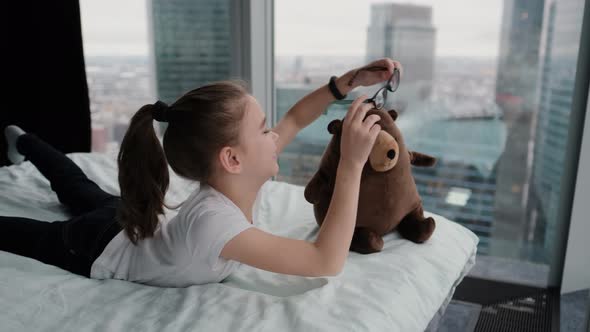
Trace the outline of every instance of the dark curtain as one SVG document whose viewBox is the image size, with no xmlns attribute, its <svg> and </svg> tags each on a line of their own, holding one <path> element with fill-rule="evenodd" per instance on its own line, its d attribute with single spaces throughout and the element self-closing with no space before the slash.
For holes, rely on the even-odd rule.
<svg viewBox="0 0 590 332">
<path fill-rule="evenodd" d="M 8 1 L 0 6 L 3 12 L 2 29 L 2 45 L 0 62 L 2 67 L 1 76 L 3 81 L 0 123 L 2 131 L 0 137 L 0 166 L 9 164 L 6 155 L 6 144 L 3 129 L 7 124 L 17 124 L 26 131 L 34 133 L 64 153 L 73 152 L 89 152 L 91 145 L 90 109 L 83 52 L 80 12 L 78 0 L 61 0 L 57 1 Z"/>
</svg>

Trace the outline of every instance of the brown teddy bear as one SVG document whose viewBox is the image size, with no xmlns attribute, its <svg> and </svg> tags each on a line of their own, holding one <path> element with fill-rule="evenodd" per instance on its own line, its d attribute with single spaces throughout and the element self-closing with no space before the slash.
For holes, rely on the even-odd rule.
<svg viewBox="0 0 590 332">
<path fill-rule="evenodd" d="M 382 236 L 397 228 L 402 237 L 417 243 L 421 243 L 429 239 L 435 228 L 435 222 L 432 217 L 424 218 L 422 203 L 409 165 L 428 167 L 436 163 L 436 158 L 423 154 L 407 150 L 400 131 L 395 122 L 398 112 L 373 109 L 366 114 L 378 114 L 381 118 L 378 122 L 382 128 L 370 153 L 369 158 L 362 171 L 356 225 L 352 240 L 350 250 L 364 254 L 381 251 L 383 244 Z M 340 157 L 341 120 L 332 120 L 327 129 L 333 136 L 322 157 L 318 170 L 307 185 L 304 194 L 306 200 L 314 205 L 314 213 L 317 223 L 321 226 L 328 210 L 335 184 L 336 171 Z"/>
</svg>

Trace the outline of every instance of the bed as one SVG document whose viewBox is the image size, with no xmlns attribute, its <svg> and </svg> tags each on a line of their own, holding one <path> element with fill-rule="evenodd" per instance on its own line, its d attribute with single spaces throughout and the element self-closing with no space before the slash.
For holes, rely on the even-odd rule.
<svg viewBox="0 0 590 332">
<path fill-rule="evenodd" d="M 78 331 L 87 330 L 110 331 L 339 331 L 435 331 L 437 323 L 450 300 L 456 287 L 474 264 L 478 238 L 466 228 L 441 216 L 426 212 L 437 220 L 437 228 L 432 238 L 425 244 L 417 245 L 403 239 L 396 233 L 385 236 L 383 252 L 364 256 L 356 253 L 350 253 L 343 272 L 339 276 L 314 278 L 280 275 L 243 265 L 222 283 L 178 288 L 159 288 L 118 280 L 97 280 L 87 279 L 32 259 L 0 251 L 0 331 Z M 30 162 L 0 168 L 0 215 L 11 215 L 50 221 L 67 219 L 68 215 L 51 190 L 48 182 Z M 310 240 L 316 237 L 318 228 L 313 217 L 312 206 L 304 200 L 303 187 L 270 180 L 262 188 L 257 222 L 260 228 L 278 235 Z M 99 153 L 69 153 L 69 157 L 84 170 L 87 175 L 107 192 L 118 194 L 115 158 Z M 171 181 L 167 201 L 175 205 L 189 195 L 199 185 L 180 178 L 171 172 Z M 166 210 L 166 218 L 170 218 L 177 212 Z"/>
</svg>

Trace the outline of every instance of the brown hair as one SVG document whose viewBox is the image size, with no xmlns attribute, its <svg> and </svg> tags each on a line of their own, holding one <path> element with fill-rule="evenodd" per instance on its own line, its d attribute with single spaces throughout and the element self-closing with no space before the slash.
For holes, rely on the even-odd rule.
<svg viewBox="0 0 590 332">
<path fill-rule="evenodd" d="M 153 113 L 155 108 L 153 104 L 144 105 L 133 115 L 128 129 L 123 139 L 118 156 L 119 180 L 122 201 L 117 211 L 117 219 L 134 245 L 140 240 L 153 235 L 158 225 L 158 215 L 165 213 L 163 207 L 172 208 L 163 202 L 169 183 L 168 163 L 174 172 L 184 178 L 202 182 L 208 180 L 211 175 L 213 159 L 223 146 L 237 145 L 239 136 L 239 127 L 245 113 L 246 99 L 244 98 L 248 93 L 245 82 L 236 80 L 218 82 L 206 85 L 188 92 L 167 108 L 168 126 L 163 136 L 163 144 L 160 144 L 153 127 Z"/>
</svg>

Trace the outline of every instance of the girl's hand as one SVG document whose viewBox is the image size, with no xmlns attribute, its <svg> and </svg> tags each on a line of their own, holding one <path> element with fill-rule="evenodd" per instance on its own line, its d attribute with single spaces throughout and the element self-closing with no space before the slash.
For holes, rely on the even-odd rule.
<svg viewBox="0 0 590 332">
<path fill-rule="evenodd" d="M 358 169 L 362 169 L 368 158 L 381 127 L 376 122 L 380 120 L 380 115 L 373 114 L 365 118 L 366 114 L 374 106 L 370 103 L 362 103 L 368 96 L 362 95 L 353 101 L 344 120 L 342 125 L 341 144 L 340 148 L 341 150 L 340 162 L 345 163 Z"/>
<path fill-rule="evenodd" d="M 400 62 L 388 58 L 384 58 L 372 62 L 360 68 L 353 70 L 353 74 L 347 83 L 347 85 L 353 88 L 359 86 L 370 86 L 387 80 L 393 73 L 395 67 L 400 71 L 400 79 L 403 75 L 403 69 Z"/>
</svg>

